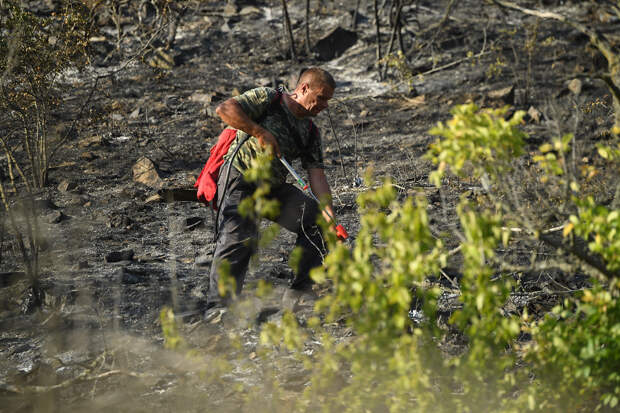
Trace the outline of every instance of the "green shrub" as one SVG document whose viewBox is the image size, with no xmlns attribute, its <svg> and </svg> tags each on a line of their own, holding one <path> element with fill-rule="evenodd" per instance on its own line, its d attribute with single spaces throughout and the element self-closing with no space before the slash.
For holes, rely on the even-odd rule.
<svg viewBox="0 0 620 413">
<path fill-rule="evenodd" d="M 584 195 L 582 200 L 577 196 L 578 180 L 566 167 L 563 154 L 570 149 L 571 135 L 542 146 L 528 164 L 549 181 L 564 182 L 570 191 L 560 247 L 570 268 L 580 269 L 601 279 L 592 278 L 593 288 L 575 296 L 570 296 L 547 317 L 534 321 L 525 308 L 522 314 L 510 315 L 505 309 L 510 293 L 519 287 L 512 277 L 503 276 L 501 267 L 509 264 L 496 254 L 498 247 L 510 248 L 516 235 L 538 243 L 544 231 L 529 230 L 511 233 L 512 224 L 530 228 L 533 222 L 522 221 L 501 194 L 507 174 L 514 173 L 516 158 L 523 155 L 526 135 L 518 128 L 524 113 L 516 112 L 510 120 L 503 119 L 508 110 L 481 110 L 472 104 L 454 108 L 454 118 L 430 131 L 439 137 L 427 155 L 439 167 L 430 177 L 438 186 L 447 172 L 483 180 L 492 202 L 477 204 L 464 197 L 455 210 L 460 218 L 460 252 L 463 260 L 459 299 L 463 306 L 452 313 L 449 330 L 438 329 L 434 321 L 440 290 L 427 282 L 430 275 L 437 275 L 449 256 L 442 241 L 431 233 L 424 199 L 398 201 L 391 181 L 358 197 L 361 226 L 352 250 L 330 238 L 331 251 L 322 267 L 311 274 L 318 283 L 329 286 L 329 293 L 316 304 L 317 315 L 303 327 L 290 318 L 279 325 L 269 324 L 263 331 L 263 344 L 270 348 L 285 347 L 297 355 L 309 371 L 309 384 L 298 404 L 298 410 L 349 411 L 463 411 L 582 410 L 614 408 L 619 398 L 617 337 L 619 330 L 618 281 L 591 269 L 589 259 L 601 259 L 611 272 L 617 266 L 618 212 L 602 206 Z M 414 324 L 406 317 L 414 293 L 422 298 L 428 323 Z M 468 343 L 456 354 L 444 352 L 442 346 L 457 328 Z M 321 351 L 310 356 L 304 354 L 302 336 L 321 341 Z M 329 325 L 346 325 L 354 335 L 343 339 L 331 335 Z M 573 236 L 588 240 L 588 250 L 575 253 Z M 516 339 L 524 333 L 531 333 L 531 341 L 522 342 Z"/>
<path fill-rule="evenodd" d="M 323 351 L 313 359 L 298 353 L 310 373 L 311 384 L 299 404 L 298 409 L 331 411 L 342 409 L 349 411 L 372 411 L 385 409 L 388 405 L 393 412 L 406 409 L 419 393 L 434 394 L 429 373 L 430 367 L 444 369 L 439 352 L 430 342 L 431 331 L 437 330 L 430 324 L 412 330 L 407 316 L 411 303 L 411 288 L 416 285 L 421 286 L 426 275 L 436 273 L 444 258 L 441 242 L 430 234 L 424 200 L 411 200 L 400 206 L 396 200 L 396 191 L 388 181 L 384 186 L 359 196 L 358 203 L 363 212 L 355 246 L 352 250 L 330 237 L 331 252 L 326 258 L 324 268 L 314 270 L 312 276 L 319 283 L 330 282 L 332 292 L 317 303 L 317 311 L 324 316 L 323 321 L 316 317 L 308 321 L 311 331 L 303 331 L 302 327 L 290 321 L 279 326 L 270 325 L 262 331 L 263 344 L 288 344 L 288 349 L 302 348 L 299 341 L 290 344 L 290 337 L 313 336 L 321 341 Z M 345 323 L 355 334 L 350 340 L 340 341 L 330 335 L 328 326 L 333 323 Z M 438 290 L 423 291 L 428 315 L 433 313 Z M 419 400 L 420 406 L 432 407 L 436 401 L 431 396 Z"/>
<path fill-rule="evenodd" d="M 548 316 L 533 325 L 531 329 L 534 339 L 531 346 L 526 348 L 526 359 L 532 366 L 537 378 L 535 385 L 530 386 L 523 397 L 528 397 L 540 411 L 581 411 L 604 410 L 617 408 L 620 392 L 620 280 L 614 280 L 611 284 L 605 287 L 598 283 L 590 290 L 586 290 L 575 299 L 568 299 L 561 305 L 556 306 Z"/>
</svg>

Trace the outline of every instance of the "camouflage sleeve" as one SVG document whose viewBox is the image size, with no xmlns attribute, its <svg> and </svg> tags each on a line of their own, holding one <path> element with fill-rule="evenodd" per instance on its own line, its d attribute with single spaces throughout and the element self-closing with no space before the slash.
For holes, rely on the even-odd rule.
<svg viewBox="0 0 620 413">
<path fill-rule="evenodd" d="M 262 116 L 268 108 L 271 102 L 277 93 L 274 89 L 263 87 L 252 89 L 247 91 L 241 95 L 235 96 L 234 98 L 241 106 L 243 110 L 251 119 L 256 120 Z"/>
<path fill-rule="evenodd" d="M 311 140 L 309 143 L 308 150 L 303 153 L 301 157 L 302 166 L 305 170 L 316 168 L 324 169 L 323 155 L 322 150 L 322 146 L 320 134 L 317 127 L 313 125 L 311 133 L 312 133 Z"/>
</svg>

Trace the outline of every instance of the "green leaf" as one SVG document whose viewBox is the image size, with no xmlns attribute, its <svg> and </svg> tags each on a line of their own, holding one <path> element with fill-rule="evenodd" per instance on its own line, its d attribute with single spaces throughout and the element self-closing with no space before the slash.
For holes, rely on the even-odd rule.
<svg viewBox="0 0 620 413">
<path fill-rule="evenodd" d="M 552 150 L 553 148 L 552 144 L 546 143 L 539 147 L 540 152 L 544 154 Z"/>
</svg>

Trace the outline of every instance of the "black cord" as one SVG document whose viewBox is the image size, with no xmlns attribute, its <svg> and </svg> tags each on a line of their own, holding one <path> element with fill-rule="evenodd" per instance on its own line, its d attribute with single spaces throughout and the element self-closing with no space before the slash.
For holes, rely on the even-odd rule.
<svg viewBox="0 0 620 413">
<path fill-rule="evenodd" d="M 227 162 L 228 166 L 224 188 L 221 198 L 222 202 L 217 209 L 215 217 L 214 226 L 214 237 L 213 241 L 216 242 L 219 234 L 219 226 L 218 224 L 220 212 L 223 206 L 226 194 L 228 190 L 230 174 L 232 164 L 242 145 L 249 139 L 250 135 L 246 135 L 237 146 L 233 152 L 232 155 Z M 218 197 L 216 194 L 216 201 Z"/>
</svg>

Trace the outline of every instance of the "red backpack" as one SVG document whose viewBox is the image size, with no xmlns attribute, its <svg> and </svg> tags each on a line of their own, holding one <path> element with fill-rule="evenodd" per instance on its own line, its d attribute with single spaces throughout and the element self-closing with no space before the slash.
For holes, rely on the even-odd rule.
<svg viewBox="0 0 620 413">
<path fill-rule="evenodd" d="M 210 203 L 213 209 L 217 210 L 216 200 L 215 196 L 217 191 L 217 182 L 219 175 L 219 171 L 221 167 L 225 162 L 224 158 L 236 136 L 237 130 L 235 129 L 226 128 L 220 135 L 216 144 L 211 148 L 209 157 L 194 185 L 197 190 L 197 199 L 206 203 Z"/>
</svg>

